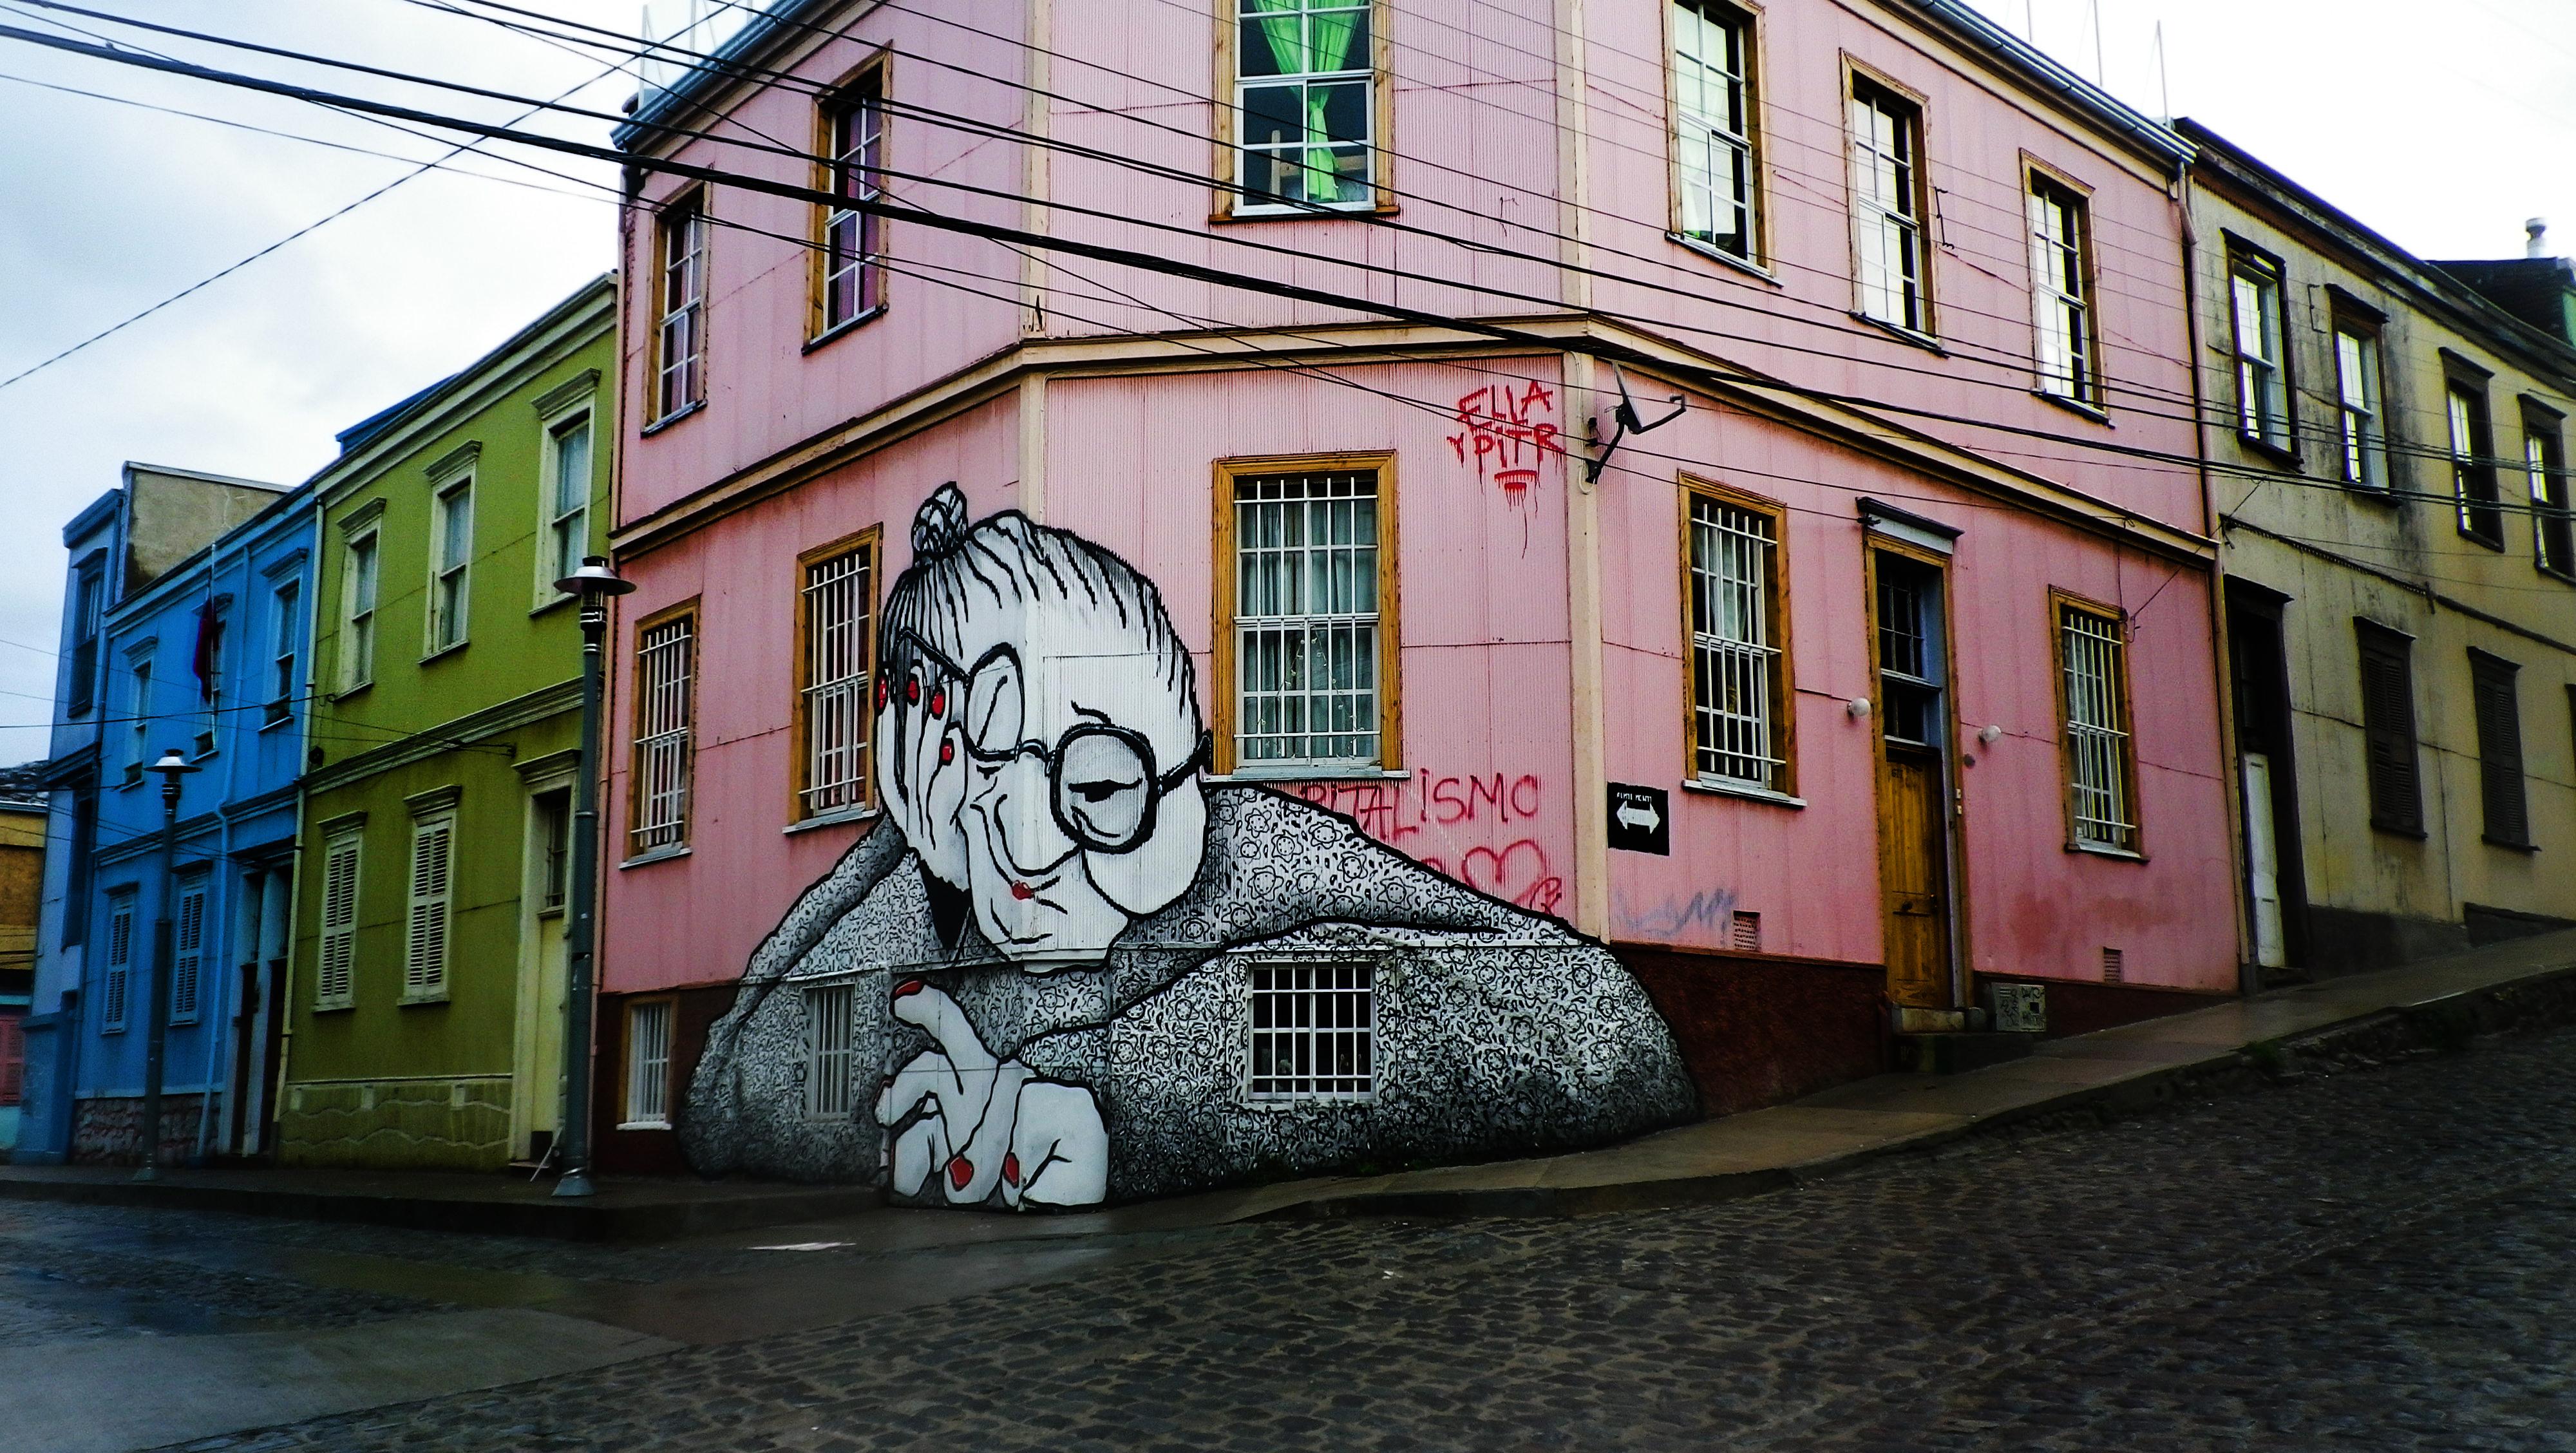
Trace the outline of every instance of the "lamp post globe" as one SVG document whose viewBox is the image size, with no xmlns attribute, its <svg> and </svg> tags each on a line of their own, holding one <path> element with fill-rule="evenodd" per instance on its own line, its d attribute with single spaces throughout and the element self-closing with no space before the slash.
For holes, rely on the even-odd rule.
<svg viewBox="0 0 2576 1453">
<path fill-rule="evenodd" d="M 148 997 L 146 1062 L 141 1128 L 141 1163 L 134 1179 L 146 1182 L 157 1180 L 171 978 L 174 967 L 173 916 L 176 832 L 182 778 L 201 770 L 173 746 L 144 769 L 162 778 L 161 794 L 164 816 L 160 847 L 160 886 L 155 920 L 151 993 Z"/>
<path fill-rule="evenodd" d="M 579 598 L 582 642 L 581 736 L 573 829 L 570 898 L 567 927 L 564 1082 L 558 1143 L 562 1152 L 562 1172 L 554 1193 L 557 1197 L 584 1197 L 594 1194 L 590 1173 L 589 1103 L 596 940 L 594 917 L 598 855 L 598 790 L 603 685 L 603 658 L 609 599 L 634 591 L 634 585 L 616 574 L 605 557 L 589 556 L 578 569 L 556 581 L 558 588 Z"/>
</svg>

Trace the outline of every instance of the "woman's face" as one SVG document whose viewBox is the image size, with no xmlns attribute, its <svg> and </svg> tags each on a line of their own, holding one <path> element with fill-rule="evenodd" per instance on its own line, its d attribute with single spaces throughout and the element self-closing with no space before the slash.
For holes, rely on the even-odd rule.
<svg viewBox="0 0 2576 1453">
<path fill-rule="evenodd" d="M 1199 714 L 1185 684 L 1165 680 L 1165 663 L 1140 632 L 1100 613 L 1043 603 L 1013 608 L 1007 630 L 965 630 L 967 682 L 888 682 L 919 714 L 902 797 L 881 780 L 881 789 L 929 872 L 968 892 L 979 929 L 1004 953 L 1038 972 L 1062 962 L 1096 962 L 1130 921 L 1168 906 L 1195 878 L 1204 852 L 1207 809 L 1194 765 L 1200 739 Z M 880 717 L 880 741 L 895 743 L 892 699 Z"/>
</svg>

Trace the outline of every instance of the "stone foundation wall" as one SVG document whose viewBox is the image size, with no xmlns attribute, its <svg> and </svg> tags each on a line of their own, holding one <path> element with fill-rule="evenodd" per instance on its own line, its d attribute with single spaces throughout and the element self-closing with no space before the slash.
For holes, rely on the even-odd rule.
<svg viewBox="0 0 2576 1453">
<path fill-rule="evenodd" d="M 139 1096 L 83 1099 L 76 1102 L 72 1158 L 75 1163 L 102 1164 L 140 1164 L 142 1156 L 143 1099 Z M 165 1166 L 182 1165 L 196 1152 L 202 1094 L 164 1094 L 162 1105 L 159 1163 Z"/>
<path fill-rule="evenodd" d="M 505 1076 L 444 1080 L 289 1084 L 279 1124 L 280 1161 L 285 1164 L 400 1169 L 490 1170 L 505 1167 L 510 1158 L 512 1084 Z"/>
</svg>

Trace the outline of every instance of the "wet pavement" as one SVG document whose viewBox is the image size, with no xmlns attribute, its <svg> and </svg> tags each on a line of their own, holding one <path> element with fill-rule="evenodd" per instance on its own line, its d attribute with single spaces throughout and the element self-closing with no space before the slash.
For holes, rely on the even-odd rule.
<svg viewBox="0 0 2576 1453">
<path fill-rule="evenodd" d="M 2037 1449 L 2576 1448 L 2576 1031 L 2202 1102 L 2097 1129 L 1991 1134 L 1817 1184 L 1724 1205 L 1550 1221 L 1350 1222 L 1182 1228 L 870 1217 L 646 1248 L 588 1247 L 179 1213 L 0 1205 L 0 1387 L 95 1374 L 131 1390 L 150 1352 L 209 1368 L 282 1337 L 325 1374 L 352 1337 L 403 1335 L 445 1352 L 452 1391 L 322 1407 L 279 1393 L 266 1430 L 220 1438 L 202 1421 L 157 1441 L 202 1450 L 631 1450 L 1527 1448 Z"/>
</svg>

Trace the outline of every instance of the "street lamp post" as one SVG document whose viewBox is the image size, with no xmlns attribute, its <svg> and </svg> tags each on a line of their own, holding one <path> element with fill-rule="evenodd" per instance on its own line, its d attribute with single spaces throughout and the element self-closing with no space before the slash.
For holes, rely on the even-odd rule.
<svg viewBox="0 0 2576 1453">
<path fill-rule="evenodd" d="M 144 1182 L 157 1181 L 168 1017 L 174 962 L 173 905 L 176 893 L 175 863 L 176 831 L 182 777 L 200 770 L 172 747 L 146 769 L 162 777 L 161 798 L 165 815 L 160 846 L 160 888 L 154 928 L 152 984 L 148 1002 L 147 1042 L 142 1121 L 142 1162 L 133 1179 Z"/>
<path fill-rule="evenodd" d="M 572 574 L 557 581 L 558 589 L 579 596 L 583 648 L 579 767 L 575 790 L 567 953 L 565 1083 L 561 1132 L 562 1168 L 555 1197 L 591 1196 L 589 1123 L 595 941 L 594 906 L 598 856 L 598 788 L 607 600 L 636 588 L 612 572 L 605 557 L 591 556 Z"/>
</svg>

